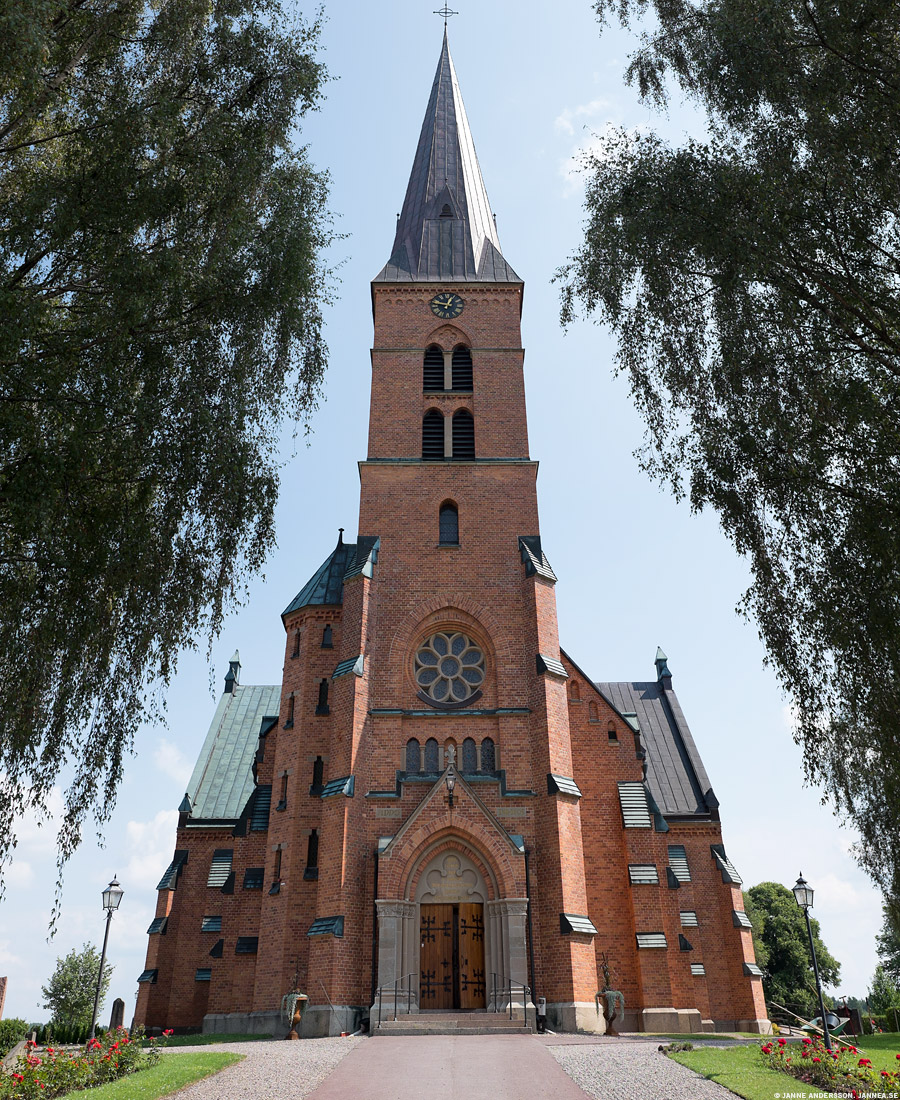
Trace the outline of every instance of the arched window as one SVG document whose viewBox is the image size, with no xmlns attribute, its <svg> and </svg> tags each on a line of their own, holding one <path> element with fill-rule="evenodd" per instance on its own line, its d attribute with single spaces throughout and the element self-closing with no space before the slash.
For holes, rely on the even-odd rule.
<svg viewBox="0 0 900 1100">
<path fill-rule="evenodd" d="M 580 701 L 581 698 L 580 685 L 577 680 L 572 680 L 570 687 L 570 698 L 576 701 Z"/>
<path fill-rule="evenodd" d="M 318 877 L 318 859 L 319 839 L 317 830 L 313 829 L 310 833 L 308 839 L 306 866 L 303 876 L 305 880 L 316 880 Z"/>
<path fill-rule="evenodd" d="M 478 771 L 476 745 L 474 739 L 468 737 L 464 739 L 462 749 L 462 772 L 465 774 L 474 774 Z"/>
<path fill-rule="evenodd" d="M 616 726 L 611 721 L 608 726 L 608 741 L 618 741 Z"/>
<path fill-rule="evenodd" d="M 589 704 L 589 721 L 594 723 L 599 721 L 599 714 L 597 704 L 592 701 Z"/>
<path fill-rule="evenodd" d="M 496 769 L 496 763 L 495 744 L 492 738 L 486 736 L 481 743 L 481 764 L 480 771 L 483 773 L 493 773 Z"/>
<path fill-rule="evenodd" d="M 318 794 L 321 790 L 324 784 L 324 762 L 322 756 L 317 756 L 313 764 L 313 775 L 310 794 Z"/>
<path fill-rule="evenodd" d="M 452 209 L 449 204 L 445 203 L 442 208 L 441 212 L 439 216 L 442 218 L 450 218 L 454 217 Z"/>
<path fill-rule="evenodd" d="M 424 771 L 428 774 L 436 774 L 440 772 L 440 756 L 438 743 L 435 738 L 429 738 L 426 742 L 425 746 L 424 761 Z"/>
<path fill-rule="evenodd" d="M 475 459 L 475 442 L 474 421 L 470 412 L 466 409 L 460 409 L 454 414 L 452 424 L 452 451 L 454 459 Z"/>
<path fill-rule="evenodd" d="M 406 747 L 406 764 L 405 769 L 408 774 L 418 774 L 421 770 L 421 762 L 420 743 L 415 737 L 408 740 Z"/>
<path fill-rule="evenodd" d="M 329 686 L 327 678 L 323 678 L 320 682 L 318 692 L 318 699 L 315 713 L 318 715 L 326 715 L 330 713 L 330 709 L 328 703 L 328 698 Z"/>
<path fill-rule="evenodd" d="M 333 633 L 331 624 L 327 624 L 324 628 L 322 637 L 321 648 L 329 649 L 333 648 Z"/>
<path fill-rule="evenodd" d="M 439 516 L 439 544 L 444 545 L 459 545 L 458 510 L 453 501 L 445 501 L 441 506 Z"/>
<path fill-rule="evenodd" d="M 293 646 L 291 654 L 291 658 L 297 658 L 300 653 L 300 631 L 296 630 L 293 635 Z"/>
<path fill-rule="evenodd" d="M 423 364 L 423 389 L 427 392 L 441 391 L 445 390 L 444 365 L 444 357 L 442 349 L 436 345 L 432 345 L 425 350 Z"/>
<path fill-rule="evenodd" d="M 468 347 L 460 345 L 454 348 L 452 355 L 452 387 L 454 391 L 472 392 L 473 387 L 473 369 L 471 353 Z"/>
<path fill-rule="evenodd" d="M 444 452 L 444 419 L 441 413 L 435 409 L 430 409 L 423 418 L 422 439 L 422 460 L 441 460 L 445 457 Z M 455 422 L 454 424 L 454 446 L 455 444 Z"/>
</svg>

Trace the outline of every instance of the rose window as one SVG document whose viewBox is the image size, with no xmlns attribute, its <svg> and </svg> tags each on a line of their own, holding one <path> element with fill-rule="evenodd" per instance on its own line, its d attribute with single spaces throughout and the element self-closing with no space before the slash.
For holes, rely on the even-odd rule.
<svg viewBox="0 0 900 1100">
<path fill-rule="evenodd" d="M 481 689 L 485 674 L 485 663 L 483 651 L 475 642 L 462 633 L 441 632 L 435 634 L 423 642 L 416 653 L 414 670 L 416 682 L 421 691 L 431 700 L 440 704 L 464 702 Z"/>
</svg>

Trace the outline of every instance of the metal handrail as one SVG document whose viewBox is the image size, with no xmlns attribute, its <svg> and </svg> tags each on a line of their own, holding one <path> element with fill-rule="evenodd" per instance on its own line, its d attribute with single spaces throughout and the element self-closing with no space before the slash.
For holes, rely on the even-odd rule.
<svg viewBox="0 0 900 1100">
<path fill-rule="evenodd" d="M 398 993 L 402 988 L 405 981 L 407 994 L 406 1009 L 406 1014 L 411 1014 L 412 988 L 412 982 L 415 972 L 411 972 L 393 981 L 377 988 L 376 995 L 378 1002 L 378 1026 L 380 1027 L 382 1020 L 382 1010 L 384 991 L 393 989 L 393 1020 L 397 1021 L 397 1009 Z"/>
<path fill-rule="evenodd" d="M 499 994 L 504 994 L 508 1004 L 509 1019 L 513 1020 L 513 990 L 522 990 L 522 1002 L 524 1019 L 527 1023 L 527 1000 L 531 990 L 527 984 L 515 981 L 508 977 L 492 972 L 492 1001 L 496 1010 Z"/>
</svg>

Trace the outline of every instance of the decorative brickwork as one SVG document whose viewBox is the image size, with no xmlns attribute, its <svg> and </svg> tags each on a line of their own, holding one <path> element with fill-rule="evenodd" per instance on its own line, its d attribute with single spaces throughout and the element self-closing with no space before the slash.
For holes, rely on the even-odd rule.
<svg viewBox="0 0 900 1100">
<path fill-rule="evenodd" d="M 525 983 L 549 1003 L 551 1026 L 603 1030 L 597 1003 L 600 955 L 606 954 L 626 1002 L 627 1024 L 640 1029 L 668 1011 L 676 1020 L 758 1028 L 765 1017 L 760 980 L 743 969 L 753 961 L 751 932 L 733 918 L 742 907 L 739 888 L 724 882 L 712 847 L 723 844 L 717 805 L 672 689 L 668 665 L 654 683 L 599 687 L 559 649 L 554 575 L 540 542 L 535 463 L 529 458 L 520 325 L 523 288 L 490 234 L 446 236 L 486 250 L 481 257 L 458 253 L 418 257 L 416 272 L 446 261 L 454 277 L 419 280 L 403 250 L 431 208 L 419 195 L 388 266 L 373 284 L 374 337 L 368 455 L 360 465 L 361 492 L 357 543 L 339 543 L 284 614 L 285 656 L 280 688 L 242 687 L 237 661 L 188 791 L 173 849 L 187 854 L 158 893 L 158 930 L 149 936 L 146 966 L 157 979 L 140 983 L 136 1019 L 149 1026 L 193 1027 L 236 1012 L 271 1032 L 282 997 L 295 988 L 309 995 L 305 1034 L 348 1030 L 367 1014 L 375 988 L 410 974 L 414 1000 L 419 995 L 421 894 L 437 867 L 462 867 L 478 888 L 476 901 L 460 902 L 465 876 L 454 882 L 448 907 L 465 905 L 466 927 L 484 928 L 486 968 L 501 979 Z M 424 644 L 438 634 L 467 638 L 478 688 L 448 700 L 430 688 Z M 474 418 L 475 458 L 422 460 L 422 420 L 429 408 L 448 418 L 463 408 Z M 453 393 L 452 351 L 459 344 L 471 350 L 471 389 Z M 430 302 L 442 291 L 459 295 L 464 308 L 453 324 L 436 323 Z M 442 540 L 438 515 L 448 501 L 457 509 L 456 541 Z M 641 828 L 625 828 L 619 784 L 641 812 Z M 432 187 L 424 151 L 410 188 Z M 678 950 L 684 913 L 694 913 L 689 950 Z M 668 789 L 691 791 L 692 807 L 670 805 Z M 666 760 L 680 761 L 685 773 L 667 786 Z M 423 241 L 443 241 L 441 226 L 420 226 Z M 666 947 L 638 948 L 646 934 L 662 934 Z M 467 665 L 442 670 L 449 692 Z M 226 874 L 222 856 L 208 886 L 215 852 L 233 852 Z M 191 808 L 202 804 L 219 810 L 201 821 Z M 471 183 L 439 180 L 435 194 Z M 660 868 L 659 877 L 631 873 L 628 867 Z M 265 787 L 276 796 L 264 821 Z M 447 121 L 427 118 L 423 135 Z M 254 724 L 241 718 L 255 698 Z M 452 200 L 466 218 L 462 192 Z"/>
</svg>

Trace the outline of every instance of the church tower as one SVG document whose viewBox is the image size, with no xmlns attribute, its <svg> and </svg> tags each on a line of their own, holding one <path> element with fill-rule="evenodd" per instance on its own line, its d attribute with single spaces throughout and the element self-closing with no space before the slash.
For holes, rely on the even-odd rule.
<svg viewBox="0 0 900 1100">
<path fill-rule="evenodd" d="M 282 614 L 287 644 L 281 688 L 241 686 L 238 654 L 182 806 L 175 856 L 162 881 L 136 1017 L 151 1025 L 233 1031 L 236 1025 L 276 1032 L 279 1000 L 296 987 L 309 997 L 304 1034 L 348 1032 L 377 1009 L 380 989 L 398 997 L 403 1011 L 495 1011 L 544 997 L 551 1027 L 604 1031 L 598 999 L 604 959 L 611 964 L 633 1029 L 683 1031 L 765 1024 L 765 1010 L 737 876 L 722 847 L 717 802 L 675 696 L 666 657 L 658 651 L 656 681 L 594 684 L 559 647 L 554 574 L 542 545 L 537 508 L 537 463 L 529 456 L 520 325 L 524 284 L 503 255 L 444 31 L 442 48 L 389 261 L 372 282 L 372 386 L 367 457 L 360 464 L 359 536 L 338 545 Z"/>
</svg>

